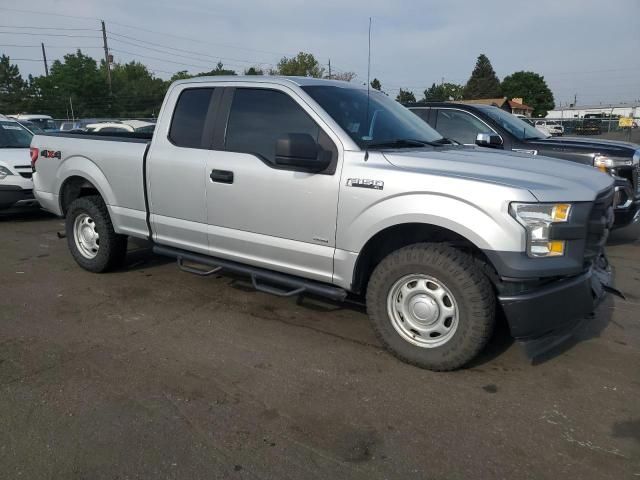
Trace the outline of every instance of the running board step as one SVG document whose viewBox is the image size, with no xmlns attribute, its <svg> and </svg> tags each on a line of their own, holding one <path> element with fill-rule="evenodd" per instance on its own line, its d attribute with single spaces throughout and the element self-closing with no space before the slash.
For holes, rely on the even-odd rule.
<svg viewBox="0 0 640 480">
<path fill-rule="evenodd" d="M 201 276 L 208 276 L 223 270 L 251 277 L 254 288 L 258 291 L 284 297 L 289 297 L 305 293 L 317 295 L 337 301 L 343 301 L 347 295 L 345 289 L 322 283 L 235 262 L 199 254 L 171 247 L 155 245 L 151 251 L 156 254 L 176 259 L 179 268 L 183 271 Z M 210 267 L 210 269 L 202 269 L 188 266 L 184 264 L 185 261 Z M 267 284 L 258 284 L 259 281 Z"/>
</svg>

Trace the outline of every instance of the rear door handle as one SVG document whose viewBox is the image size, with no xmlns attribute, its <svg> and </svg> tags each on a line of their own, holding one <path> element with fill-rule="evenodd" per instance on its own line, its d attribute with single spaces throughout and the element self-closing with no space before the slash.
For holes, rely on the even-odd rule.
<svg viewBox="0 0 640 480">
<path fill-rule="evenodd" d="M 210 179 L 214 182 L 232 184 L 234 179 L 234 175 L 232 171 L 218 170 L 213 169 L 210 174 Z"/>
</svg>

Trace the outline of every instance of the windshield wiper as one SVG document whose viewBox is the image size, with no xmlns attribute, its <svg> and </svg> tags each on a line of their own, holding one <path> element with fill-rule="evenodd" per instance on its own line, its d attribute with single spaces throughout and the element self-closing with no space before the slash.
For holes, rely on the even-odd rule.
<svg viewBox="0 0 640 480">
<path fill-rule="evenodd" d="M 452 139 L 445 137 L 443 137 L 439 139 L 432 142 L 429 142 L 430 145 L 457 145 L 460 143 Z"/>
<path fill-rule="evenodd" d="M 421 140 L 411 139 L 396 139 L 383 142 L 372 143 L 365 145 L 367 149 L 376 148 L 402 148 L 423 147 L 427 145 L 435 146 L 442 145 L 439 143 Z"/>
</svg>

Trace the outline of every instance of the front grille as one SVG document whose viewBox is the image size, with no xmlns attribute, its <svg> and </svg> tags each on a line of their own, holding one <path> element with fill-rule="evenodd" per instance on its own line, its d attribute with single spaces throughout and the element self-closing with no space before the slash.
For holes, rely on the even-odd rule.
<svg viewBox="0 0 640 480">
<path fill-rule="evenodd" d="M 626 179 L 631 183 L 633 191 L 636 193 L 640 193 L 640 186 L 639 182 L 640 170 L 640 165 L 635 165 L 630 168 L 623 168 L 619 169 L 616 173 L 617 175 Z"/>
<path fill-rule="evenodd" d="M 20 172 L 20 175 L 24 178 L 31 179 L 32 177 L 32 172 Z"/>
<path fill-rule="evenodd" d="M 590 263 L 602 253 L 605 245 L 613 222 L 614 212 L 613 207 L 614 189 L 612 188 L 599 194 L 595 200 L 589 216 L 584 258 L 586 263 Z"/>
</svg>

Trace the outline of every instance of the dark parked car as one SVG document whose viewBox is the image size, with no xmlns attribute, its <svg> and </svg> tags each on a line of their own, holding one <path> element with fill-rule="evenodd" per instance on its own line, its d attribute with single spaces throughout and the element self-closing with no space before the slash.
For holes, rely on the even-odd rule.
<svg viewBox="0 0 640 480">
<path fill-rule="evenodd" d="M 428 103 L 413 103 L 406 106 L 445 137 L 464 144 L 529 153 L 535 155 L 543 155 L 571 161 L 595 167 L 616 177 L 615 226 L 621 227 L 638 220 L 640 216 L 640 190 L 639 179 L 640 145 L 625 142 L 583 138 L 559 137 L 550 137 L 513 115 L 495 106 L 449 102 L 432 102 Z"/>
</svg>

